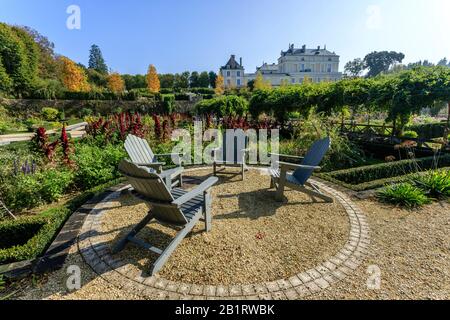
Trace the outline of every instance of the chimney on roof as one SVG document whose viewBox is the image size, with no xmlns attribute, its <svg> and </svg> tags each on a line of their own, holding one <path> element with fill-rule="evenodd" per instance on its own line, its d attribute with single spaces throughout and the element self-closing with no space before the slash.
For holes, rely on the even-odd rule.
<svg viewBox="0 0 450 320">
<path fill-rule="evenodd" d="M 232 53 L 231 57 L 234 61 L 235 58 L 235 55 L 233 54 Z"/>
<path fill-rule="evenodd" d="M 242 68 L 242 57 L 240 57 L 240 65 Z"/>
<path fill-rule="evenodd" d="M 302 47 L 302 51 L 305 52 L 306 50 L 306 45 L 303 45 Z"/>
<path fill-rule="evenodd" d="M 317 49 L 319 51 L 321 47 L 320 48 L 320 44 Z"/>
<path fill-rule="evenodd" d="M 326 50 L 326 43 L 324 46 L 324 50 Z"/>
</svg>

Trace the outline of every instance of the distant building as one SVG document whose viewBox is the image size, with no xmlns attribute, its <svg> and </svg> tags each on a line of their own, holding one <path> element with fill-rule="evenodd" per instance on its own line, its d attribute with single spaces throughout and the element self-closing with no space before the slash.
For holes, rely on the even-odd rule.
<svg viewBox="0 0 450 320">
<path fill-rule="evenodd" d="M 226 65 L 221 67 L 220 71 L 224 79 L 224 85 L 228 87 L 240 87 L 244 86 L 250 81 L 255 79 L 258 72 L 260 72 L 265 80 L 269 80 L 272 86 L 279 86 L 284 83 L 287 84 L 301 84 L 307 79 L 312 82 L 335 81 L 342 79 L 342 73 L 339 72 L 339 57 L 337 54 L 319 46 L 315 49 L 307 49 L 305 45 L 300 48 L 294 48 L 294 44 L 290 44 L 288 51 L 282 51 L 277 63 L 270 64 L 264 63 L 259 67 L 256 68 L 256 72 L 245 74 L 245 70 L 242 63 L 242 58 L 240 58 L 239 64 L 236 60 L 235 55 L 232 54 Z"/>
</svg>

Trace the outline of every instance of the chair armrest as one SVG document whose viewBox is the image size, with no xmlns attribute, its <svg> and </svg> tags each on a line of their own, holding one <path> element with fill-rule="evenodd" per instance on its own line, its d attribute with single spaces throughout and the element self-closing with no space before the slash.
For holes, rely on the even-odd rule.
<svg viewBox="0 0 450 320">
<path fill-rule="evenodd" d="M 161 154 L 157 154 L 153 155 L 156 157 L 161 156 L 166 156 L 179 155 L 183 155 L 186 153 L 181 153 L 182 152 L 178 153 L 169 153 Z"/>
<path fill-rule="evenodd" d="M 217 183 L 218 179 L 217 177 L 210 177 L 205 181 L 192 190 L 180 197 L 173 201 L 172 204 L 179 206 L 180 206 L 186 202 L 199 195 L 200 194 L 202 194 L 210 188 L 216 183 Z"/>
<path fill-rule="evenodd" d="M 165 162 L 155 162 L 151 163 L 134 163 L 135 165 L 149 167 L 153 167 L 151 168 L 155 167 L 164 166 L 165 164 Z"/>
<path fill-rule="evenodd" d="M 305 157 L 297 156 L 283 154 L 273 153 L 269 153 L 269 156 L 274 155 L 279 156 L 277 157 L 282 157 L 296 159 L 303 160 L 304 158 Z"/>
<path fill-rule="evenodd" d="M 295 170 L 299 168 L 316 170 L 320 170 L 322 168 L 319 166 L 310 166 L 306 165 L 296 164 L 291 163 L 283 162 L 278 161 L 278 163 L 282 168 L 283 169 L 291 170 Z"/>
</svg>

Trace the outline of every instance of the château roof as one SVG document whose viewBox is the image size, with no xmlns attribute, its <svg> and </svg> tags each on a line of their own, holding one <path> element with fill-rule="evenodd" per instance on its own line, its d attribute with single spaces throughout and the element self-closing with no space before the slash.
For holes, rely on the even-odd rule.
<svg viewBox="0 0 450 320">
<path fill-rule="evenodd" d="M 225 66 L 222 66 L 222 69 L 244 69 L 243 66 L 238 63 L 235 59 L 235 55 L 231 55 L 230 59 L 228 61 Z"/>
<path fill-rule="evenodd" d="M 290 44 L 288 49 L 287 51 L 283 51 L 281 52 L 281 56 L 292 55 L 309 56 L 307 55 L 314 56 L 318 55 L 327 56 L 337 56 L 335 52 L 332 52 L 326 49 L 326 45 L 324 49 L 319 46 L 314 49 L 309 49 L 304 45 L 300 48 L 294 48 L 294 44 Z"/>
</svg>

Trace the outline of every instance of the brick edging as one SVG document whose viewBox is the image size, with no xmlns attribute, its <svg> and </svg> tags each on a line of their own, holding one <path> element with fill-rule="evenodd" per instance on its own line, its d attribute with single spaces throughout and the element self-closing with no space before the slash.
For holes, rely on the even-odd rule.
<svg viewBox="0 0 450 320">
<path fill-rule="evenodd" d="M 349 276 L 359 267 L 367 253 L 370 244 L 369 229 L 366 219 L 362 212 L 350 199 L 347 195 L 330 187 L 326 183 L 314 181 L 321 189 L 330 194 L 343 206 L 348 215 L 350 226 L 349 237 L 344 247 L 327 260 L 313 268 L 288 278 L 267 282 L 243 285 L 197 285 L 171 281 L 157 275 L 149 277 L 144 277 L 134 269 L 111 255 L 108 245 L 92 238 L 98 231 L 105 208 L 109 206 L 111 201 L 120 197 L 121 191 L 125 190 L 130 186 L 121 186 L 92 208 L 85 221 L 78 239 L 78 248 L 85 262 L 100 276 L 106 281 L 119 288 L 130 291 L 141 296 L 163 299 L 300 299 L 326 289 Z"/>
</svg>

